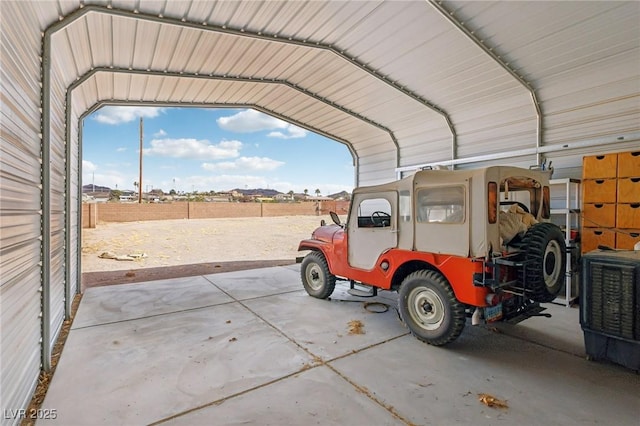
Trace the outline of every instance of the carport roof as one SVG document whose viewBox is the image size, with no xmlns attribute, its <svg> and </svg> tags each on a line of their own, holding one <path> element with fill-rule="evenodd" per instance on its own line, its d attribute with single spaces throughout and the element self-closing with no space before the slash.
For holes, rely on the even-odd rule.
<svg viewBox="0 0 640 426">
<path fill-rule="evenodd" d="M 397 168 L 504 151 L 505 142 L 514 151 L 564 143 L 573 137 L 561 131 L 566 125 L 559 122 L 557 135 L 547 118 L 567 111 L 560 99 L 563 90 L 584 98 L 581 103 L 621 102 L 620 87 L 627 87 L 637 101 L 640 48 L 640 8 L 638 2 L 567 2 L 365 1 L 361 2 L 315 1 L 224 2 L 202 1 L 121 1 L 16 2 L 2 7 L 15 9 L 16 25 L 22 17 L 37 18 L 45 37 L 45 65 L 50 58 L 51 72 L 57 76 L 51 88 L 52 97 L 74 87 L 72 107 L 78 116 L 99 104 L 115 102 L 254 107 L 348 144 L 359 168 L 358 177 L 368 184 L 391 180 Z M 622 131 L 637 131 L 637 113 L 599 132 L 604 135 Z M 595 86 L 607 94 L 596 99 L 586 90 Z M 594 63 L 603 70 L 594 78 Z M 617 64 L 614 72 L 608 68 L 611 63 Z M 570 87 L 581 83 L 586 89 Z"/>
</svg>

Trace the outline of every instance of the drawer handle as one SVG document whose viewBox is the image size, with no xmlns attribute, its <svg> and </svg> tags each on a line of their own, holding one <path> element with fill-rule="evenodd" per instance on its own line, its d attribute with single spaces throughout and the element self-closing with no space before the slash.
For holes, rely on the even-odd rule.
<svg viewBox="0 0 640 426">
<path fill-rule="evenodd" d="M 635 157 L 640 156 L 640 151 L 635 151 L 637 152 L 631 152 L 631 156 Z"/>
<path fill-rule="evenodd" d="M 595 157 L 597 158 L 595 159 L 601 160 L 605 158 L 605 157 L 604 155 L 600 155 Z"/>
<path fill-rule="evenodd" d="M 632 203 L 631 205 L 630 203 L 630 208 L 635 209 L 640 208 L 640 203 Z"/>
<path fill-rule="evenodd" d="M 603 235 L 603 231 L 594 231 L 594 234 L 598 236 L 599 236 Z"/>
<path fill-rule="evenodd" d="M 604 204 L 594 204 L 594 206 L 596 209 L 600 209 L 604 207 Z"/>
<path fill-rule="evenodd" d="M 640 178 L 630 178 L 630 180 L 634 183 L 640 182 Z"/>
<path fill-rule="evenodd" d="M 640 233 L 633 233 L 633 232 L 629 234 L 632 238 L 636 238 L 640 236 Z"/>
<path fill-rule="evenodd" d="M 602 180 L 595 180 L 596 184 L 600 185 L 604 183 L 606 181 Z"/>
</svg>

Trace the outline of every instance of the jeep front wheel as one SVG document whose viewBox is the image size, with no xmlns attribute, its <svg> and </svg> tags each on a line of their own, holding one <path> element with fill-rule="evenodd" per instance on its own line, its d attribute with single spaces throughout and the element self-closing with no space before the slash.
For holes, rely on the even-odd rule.
<svg viewBox="0 0 640 426">
<path fill-rule="evenodd" d="M 559 227 L 551 223 L 538 223 L 531 227 L 525 235 L 522 241 L 522 246 L 525 251 L 525 258 L 532 261 L 526 268 L 526 287 L 531 291 L 530 298 L 535 302 L 549 302 L 555 299 L 564 284 L 566 263 L 566 247 L 563 234 Z"/>
<path fill-rule="evenodd" d="M 449 284 L 442 275 L 435 271 L 419 270 L 406 277 L 402 283 L 399 291 L 398 306 L 401 319 L 407 326 L 412 334 L 417 338 L 431 345 L 440 346 L 449 343 L 454 340 L 461 334 L 466 321 L 464 305 L 457 300 Z"/>
<path fill-rule="evenodd" d="M 313 251 L 306 255 L 301 264 L 301 277 L 303 285 L 308 294 L 316 298 L 325 299 L 331 295 L 334 290 L 336 281 L 336 277 L 330 273 L 327 262 L 323 254 L 319 252 Z"/>
</svg>

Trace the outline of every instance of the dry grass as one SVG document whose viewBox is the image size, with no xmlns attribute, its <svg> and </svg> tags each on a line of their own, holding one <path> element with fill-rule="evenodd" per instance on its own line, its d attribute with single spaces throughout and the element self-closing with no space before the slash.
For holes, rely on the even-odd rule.
<svg viewBox="0 0 640 426">
<path fill-rule="evenodd" d="M 297 248 L 300 241 L 309 238 L 313 230 L 319 226 L 321 218 L 329 221 L 329 217 L 307 216 L 289 216 L 283 217 L 199 219 L 154 221 L 99 224 L 95 229 L 82 229 L 82 272 L 97 272 L 217 262 L 295 259 L 299 255 Z M 122 262 L 111 259 L 101 259 L 97 256 L 103 252 L 110 252 L 120 256 L 134 253 L 145 253 L 147 257 L 128 262 Z"/>
</svg>

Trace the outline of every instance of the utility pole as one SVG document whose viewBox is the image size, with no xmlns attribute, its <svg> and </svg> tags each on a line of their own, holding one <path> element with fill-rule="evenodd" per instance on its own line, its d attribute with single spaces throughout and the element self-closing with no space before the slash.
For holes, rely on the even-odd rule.
<svg viewBox="0 0 640 426">
<path fill-rule="evenodd" d="M 139 195 L 138 200 L 141 205 L 142 201 L 142 192 L 143 188 L 142 181 L 143 159 L 143 119 L 144 118 L 140 117 L 139 132 L 140 136 L 139 157 L 139 179 L 138 183 Z"/>
</svg>

